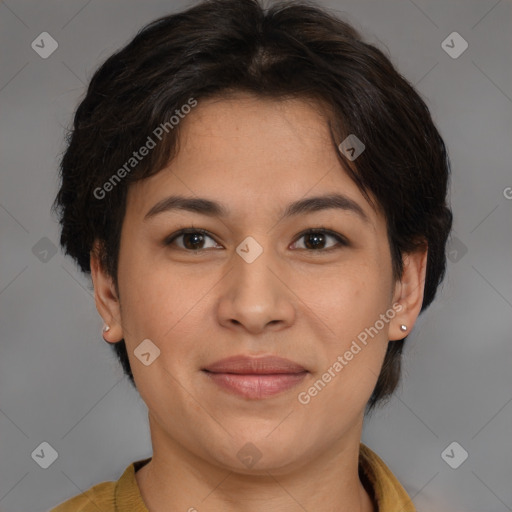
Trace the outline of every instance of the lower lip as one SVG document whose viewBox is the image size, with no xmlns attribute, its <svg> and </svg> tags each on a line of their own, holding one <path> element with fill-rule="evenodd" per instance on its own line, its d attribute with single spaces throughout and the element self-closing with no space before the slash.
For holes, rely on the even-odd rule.
<svg viewBox="0 0 512 512">
<path fill-rule="evenodd" d="M 254 400 L 267 398 L 281 393 L 294 387 L 303 381 L 308 372 L 306 371 L 300 373 L 286 374 L 243 374 L 221 373 L 214 373 L 205 371 L 204 373 L 216 384 L 226 391 L 248 399 Z"/>
</svg>

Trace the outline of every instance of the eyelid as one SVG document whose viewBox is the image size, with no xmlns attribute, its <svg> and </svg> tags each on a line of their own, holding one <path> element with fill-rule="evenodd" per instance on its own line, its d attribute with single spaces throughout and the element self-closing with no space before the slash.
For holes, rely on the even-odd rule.
<svg viewBox="0 0 512 512">
<path fill-rule="evenodd" d="M 175 232 L 167 237 L 163 240 L 163 245 L 166 246 L 171 245 L 174 241 L 174 240 L 182 235 L 189 234 L 199 233 L 203 235 L 207 236 L 213 240 L 218 243 L 215 239 L 212 234 L 210 234 L 207 230 L 200 228 L 196 228 L 192 226 L 187 228 L 183 228 Z M 190 249 L 188 252 L 192 252 Z M 198 250 L 203 250 L 202 248 Z"/>
<path fill-rule="evenodd" d="M 294 244 L 303 237 L 309 234 L 313 234 L 320 233 L 330 236 L 336 239 L 339 244 L 334 246 L 326 249 L 313 250 L 307 249 L 302 249 L 309 252 L 313 252 L 324 253 L 338 248 L 341 246 L 349 246 L 350 244 L 346 237 L 339 233 L 328 228 L 322 227 L 318 227 L 316 228 L 310 228 L 300 233 L 296 238 L 292 245 Z"/>
<path fill-rule="evenodd" d="M 309 234 L 323 233 L 336 239 L 339 244 L 326 249 L 320 249 L 316 250 L 310 249 L 300 249 L 310 252 L 327 252 L 339 248 L 339 246 L 349 246 L 350 244 L 348 240 L 341 234 L 328 228 L 322 227 L 318 227 L 314 228 L 310 228 L 298 234 L 294 241 L 293 240 L 292 245 L 296 244 L 301 238 Z M 164 239 L 163 244 L 165 246 L 171 245 L 176 239 L 182 235 L 189 234 L 199 233 L 208 237 L 218 243 L 210 232 L 201 228 L 190 227 L 188 228 L 183 228 L 175 232 Z M 187 252 L 194 252 L 194 251 L 187 249 L 182 249 Z M 203 251 L 206 249 L 199 249 L 196 251 Z"/>
</svg>

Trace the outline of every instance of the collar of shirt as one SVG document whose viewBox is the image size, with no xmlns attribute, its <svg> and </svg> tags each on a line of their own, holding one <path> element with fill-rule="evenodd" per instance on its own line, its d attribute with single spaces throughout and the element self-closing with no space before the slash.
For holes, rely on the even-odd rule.
<svg viewBox="0 0 512 512">
<path fill-rule="evenodd" d="M 360 442 L 360 451 L 359 466 L 361 475 L 371 487 L 368 491 L 377 505 L 377 512 L 395 512 L 399 510 L 403 512 L 416 512 L 414 505 L 408 494 L 381 458 L 364 444 Z M 135 477 L 135 472 L 150 461 L 152 457 L 139 460 L 127 467 L 115 486 L 115 494 L 116 512 L 149 512 L 142 499 Z"/>
</svg>

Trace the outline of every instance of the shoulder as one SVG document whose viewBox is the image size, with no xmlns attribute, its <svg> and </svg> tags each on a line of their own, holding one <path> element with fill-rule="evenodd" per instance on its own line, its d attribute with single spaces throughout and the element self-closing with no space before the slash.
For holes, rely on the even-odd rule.
<svg viewBox="0 0 512 512">
<path fill-rule="evenodd" d="M 393 512 L 397 510 L 404 512 L 416 512 L 413 502 L 403 487 L 382 459 L 368 447 L 361 443 L 360 446 L 360 468 L 371 485 L 375 501 L 377 502 L 379 512 Z"/>
<path fill-rule="evenodd" d="M 115 482 L 103 482 L 92 487 L 83 493 L 72 498 L 62 503 L 55 508 L 49 512 L 98 512 L 99 509 L 103 512 L 115 512 Z"/>
<path fill-rule="evenodd" d="M 142 467 L 150 461 L 151 457 L 139 460 L 130 464 L 124 471 L 119 480 L 103 482 L 92 487 L 88 490 L 62 503 L 48 512 L 115 512 L 119 510 L 125 511 L 130 510 L 134 512 L 148 512 L 142 499 L 136 480 L 135 475 L 136 471 Z"/>
</svg>

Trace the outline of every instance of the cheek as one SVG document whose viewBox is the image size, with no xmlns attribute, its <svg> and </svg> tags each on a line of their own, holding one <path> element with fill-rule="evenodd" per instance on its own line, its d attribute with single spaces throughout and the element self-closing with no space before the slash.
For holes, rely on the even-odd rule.
<svg viewBox="0 0 512 512">
<path fill-rule="evenodd" d="M 212 285 L 205 282 L 205 279 L 188 279 L 184 276 L 155 267 L 148 271 L 134 264 L 126 274 L 123 299 L 123 328 L 133 374 L 139 391 L 144 400 L 149 406 L 157 409 L 163 405 L 162 397 L 155 395 L 154 390 L 161 387 L 167 400 L 176 407 L 187 401 L 176 386 L 176 379 L 181 382 L 186 381 L 188 374 L 197 364 L 191 352 L 191 340 L 199 336 L 206 313 L 204 309 L 205 302 L 200 300 Z M 155 362 L 148 366 L 141 365 L 134 352 L 141 342 L 146 339 L 151 340 L 158 348 L 160 352 Z M 166 393 L 172 389 L 171 395 Z"/>
<path fill-rule="evenodd" d="M 161 348 L 166 347 L 166 353 L 171 346 L 174 357 L 187 348 L 185 343 L 179 343 L 197 335 L 208 315 L 208 295 L 220 277 L 212 271 L 205 271 L 198 267 L 194 270 L 181 270 L 169 264 L 148 264 L 143 257 L 130 257 L 125 260 L 123 267 L 119 269 L 119 275 L 123 280 L 122 299 L 123 327 L 126 331 L 126 342 L 131 346 L 146 338 L 152 339 Z"/>
<path fill-rule="evenodd" d="M 339 343 L 357 335 L 361 330 L 373 324 L 387 308 L 391 286 L 385 272 L 380 270 L 377 264 L 371 265 L 355 260 L 335 268 L 330 268 L 328 272 L 318 272 L 298 278 L 289 277 L 293 283 L 292 288 L 308 307 L 303 310 L 306 315 L 313 313 L 335 334 Z"/>
<path fill-rule="evenodd" d="M 305 388 L 301 389 L 301 404 L 308 402 L 305 406 L 311 415 L 322 419 L 325 428 L 335 433 L 346 417 L 356 416 L 366 405 L 376 384 L 388 344 L 388 324 L 379 319 L 389 308 L 389 292 L 390 280 L 374 266 L 365 267 L 361 265 L 356 269 L 346 269 L 330 279 L 329 284 L 301 291 L 309 298 L 307 304 L 311 311 L 323 321 L 319 325 L 322 332 L 317 333 L 319 346 L 318 356 L 321 361 L 314 376 Z"/>
<path fill-rule="evenodd" d="M 327 279 L 316 280 L 316 287 L 305 282 L 302 290 L 297 293 L 308 298 L 304 313 L 314 320 L 319 329 L 317 342 L 319 347 L 319 363 L 312 387 L 302 390 L 306 392 L 305 400 L 312 399 L 308 407 L 310 413 L 324 418 L 331 414 L 332 428 L 336 430 L 336 425 L 348 414 L 357 414 L 361 407 L 365 406 L 375 386 L 388 344 L 388 324 L 381 325 L 380 315 L 385 313 L 389 307 L 389 291 L 391 282 L 386 273 L 377 264 L 365 265 L 360 261 L 351 265 L 345 265 Z M 317 380 L 328 381 L 325 387 Z M 322 322 L 316 322 L 315 317 L 321 318 Z"/>
</svg>

